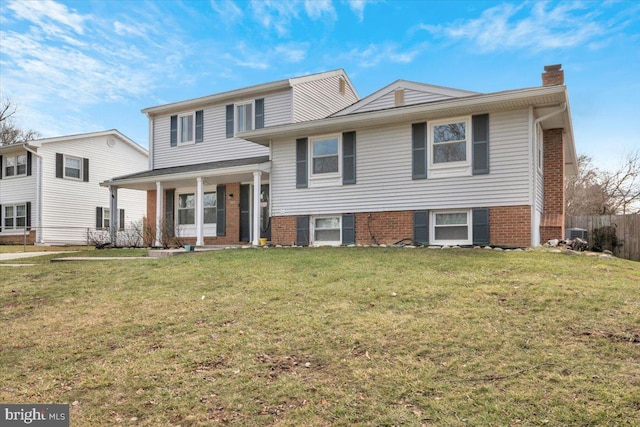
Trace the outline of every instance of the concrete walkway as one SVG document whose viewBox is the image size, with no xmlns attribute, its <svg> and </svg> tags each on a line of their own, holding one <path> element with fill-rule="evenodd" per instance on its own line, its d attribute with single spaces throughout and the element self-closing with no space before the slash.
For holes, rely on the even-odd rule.
<svg viewBox="0 0 640 427">
<path fill-rule="evenodd" d="M 48 255 L 53 255 L 63 253 L 70 253 L 75 251 L 44 251 L 40 252 L 26 252 L 4 253 L 0 253 L 0 261 L 13 260 L 43 256 Z"/>
</svg>

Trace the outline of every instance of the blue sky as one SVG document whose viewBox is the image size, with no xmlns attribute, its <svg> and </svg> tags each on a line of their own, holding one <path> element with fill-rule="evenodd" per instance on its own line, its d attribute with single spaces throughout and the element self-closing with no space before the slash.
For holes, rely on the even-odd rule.
<svg viewBox="0 0 640 427">
<path fill-rule="evenodd" d="M 578 153 L 591 155 L 598 166 L 612 168 L 624 153 L 640 147 L 640 1 L 533 2 L 312 0 L 302 1 L 116 1 L 26 1 L 0 0 L 0 90 L 18 106 L 17 123 L 46 137 L 116 128 L 146 148 L 149 130 L 143 108 L 295 76 L 340 68 L 346 70 L 361 98 L 398 79 L 402 79 L 481 92 L 488 92 L 538 86 L 544 65 L 561 63 L 565 71 Z"/>
</svg>

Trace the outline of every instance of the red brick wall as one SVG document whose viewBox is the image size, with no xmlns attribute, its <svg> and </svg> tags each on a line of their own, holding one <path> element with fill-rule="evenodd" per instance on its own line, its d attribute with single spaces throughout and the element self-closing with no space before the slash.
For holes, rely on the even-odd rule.
<svg viewBox="0 0 640 427">
<path fill-rule="evenodd" d="M 413 211 L 385 211 L 387 212 L 355 213 L 356 239 L 356 244 L 393 244 L 404 239 L 413 239 Z M 531 237 L 531 210 L 529 206 L 504 207 L 490 208 L 490 244 L 523 247 L 530 247 Z M 296 239 L 296 216 L 279 216 L 272 218 L 272 244 L 291 245 Z M 375 241 L 371 235 L 375 236 Z"/>
<path fill-rule="evenodd" d="M 24 244 L 25 240 L 24 238 L 24 234 L 19 234 L 15 235 L 4 236 L 0 237 L 0 244 L 11 245 L 20 245 Z M 36 230 L 32 230 L 27 233 L 26 245 L 32 245 L 35 243 L 36 235 Z"/>
<path fill-rule="evenodd" d="M 493 245 L 500 245 L 522 247 L 529 247 L 531 244 L 531 210 L 530 206 L 512 206 L 508 207 L 492 207 L 489 214 L 490 220 L 490 243 Z"/>
<path fill-rule="evenodd" d="M 541 234 L 541 244 L 551 239 L 564 239 L 565 201 L 565 188 L 564 184 L 565 170 L 564 141 L 564 134 L 563 129 L 551 129 L 543 131 L 543 157 L 544 163 L 543 167 L 544 179 L 543 202 L 543 210 L 540 230 Z"/>
</svg>

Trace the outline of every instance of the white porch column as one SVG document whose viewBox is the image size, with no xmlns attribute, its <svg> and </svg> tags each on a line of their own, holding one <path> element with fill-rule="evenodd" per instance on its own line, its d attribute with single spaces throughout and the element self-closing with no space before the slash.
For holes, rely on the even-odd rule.
<svg viewBox="0 0 640 427">
<path fill-rule="evenodd" d="M 125 225 L 123 224 L 118 224 L 119 218 L 117 195 L 118 187 L 116 186 L 109 186 L 110 198 L 109 208 L 110 210 L 110 216 L 109 221 L 110 227 L 110 240 L 111 244 L 115 246 L 117 243 L 117 230 Z"/>
<path fill-rule="evenodd" d="M 204 198 L 203 181 L 202 177 L 197 177 L 196 202 L 195 223 L 196 221 L 196 246 L 204 246 L 203 231 L 204 211 L 203 200 Z"/>
<path fill-rule="evenodd" d="M 261 213 L 260 204 L 261 176 L 261 172 L 256 170 L 253 174 L 254 179 L 253 186 L 253 216 L 252 239 L 252 245 L 259 245 L 260 229 L 260 211 Z"/>
<path fill-rule="evenodd" d="M 158 247 L 162 246 L 164 220 L 162 215 L 163 197 L 163 188 L 162 183 L 158 181 L 156 184 L 156 226 L 155 241 L 154 246 Z"/>
</svg>

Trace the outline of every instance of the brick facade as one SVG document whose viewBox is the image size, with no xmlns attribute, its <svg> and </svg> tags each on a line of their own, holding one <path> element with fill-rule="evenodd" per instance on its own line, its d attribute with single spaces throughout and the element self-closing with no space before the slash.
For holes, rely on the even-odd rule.
<svg viewBox="0 0 640 427">
<path fill-rule="evenodd" d="M 356 244 L 368 245 L 373 244 L 393 244 L 404 239 L 413 239 L 413 219 L 414 211 L 385 211 L 387 212 L 355 213 L 355 226 Z M 500 245 L 520 247 L 529 247 L 531 240 L 531 206 L 490 207 L 490 243 L 494 245 Z M 290 245 L 296 241 L 296 216 L 277 216 L 272 218 L 272 244 Z"/>
<path fill-rule="evenodd" d="M 230 183 L 225 184 L 226 188 L 225 213 L 226 217 L 226 231 L 225 236 L 204 236 L 204 245 L 232 244 L 247 243 L 239 241 L 240 231 L 240 183 Z M 156 207 L 157 197 L 156 190 L 151 190 L 147 192 L 147 217 L 145 221 L 147 231 L 145 243 L 150 246 L 154 244 L 156 225 Z M 179 239 L 182 244 L 196 244 L 196 237 L 187 237 Z M 165 206 L 163 202 L 162 217 L 164 218 L 166 214 Z"/>
<path fill-rule="evenodd" d="M 18 234 L 14 235 L 6 235 L 0 237 L 0 244 L 9 245 L 21 245 L 25 243 L 24 234 Z M 34 245 L 36 238 L 36 230 L 32 230 L 27 233 L 26 240 L 26 245 Z"/>
<path fill-rule="evenodd" d="M 563 129 L 550 129 L 543 132 L 544 189 L 543 190 L 543 210 L 540 229 L 541 239 L 541 243 L 544 243 L 551 239 L 564 239 L 565 203 L 565 188 L 564 184 L 565 168 L 564 141 L 564 134 Z"/>
</svg>

